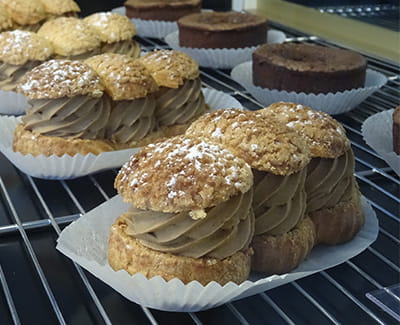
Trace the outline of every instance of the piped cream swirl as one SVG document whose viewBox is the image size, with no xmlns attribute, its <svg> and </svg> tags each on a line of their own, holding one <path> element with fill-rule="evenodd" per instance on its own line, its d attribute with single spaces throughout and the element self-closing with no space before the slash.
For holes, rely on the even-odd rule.
<svg viewBox="0 0 400 325">
<path fill-rule="evenodd" d="M 133 58 L 137 58 L 140 56 L 141 50 L 140 46 L 134 39 L 130 40 L 132 39 L 128 40 L 117 42 L 107 44 L 107 43 L 103 44 L 101 50 L 102 53 L 112 53 L 123 54 L 129 56 Z"/>
<path fill-rule="evenodd" d="M 4 91 L 13 91 L 16 87 L 19 82 L 26 72 L 30 70 L 36 66 L 41 63 L 38 61 L 30 61 L 22 65 L 15 65 L 3 62 L 0 62 L 0 89 Z"/>
<path fill-rule="evenodd" d="M 307 195 L 307 211 L 310 212 L 323 208 L 332 207 L 342 201 L 351 199 L 351 194 L 355 184 L 355 180 L 353 175 L 354 171 L 354 156 L 353 152 L 350 148 L 346 153 L 336 159 L 318 158 L 313 158 L 307 168 L 308 172 L 305 184 Z"/>
<path fill-rule="evenodd" d="M 244 194 L 240 194 L 218 205 L 207 210 L 207 217 L 195 220 L 190 217 L 189 211 L 178 213 L 166 213 L 142 210 L 132 207 L 124 216 L 127 226 L 127 234 L 136 238 L 143 245 L 155 250 L 193 258 L 208 257 L 222 259 L 232 255 L 239 251 L 248 247 L 254 233 L 254 215 L 251 206 L 253 194 L 251 190 Z"/>
<path fill-rule="evenodd" d="M 105 135 L 105 127 L 110 115 L 111 107 L 110 100 L 105 96 L 96 98 L 87 96 L 78 96 L 70 98 L 65 97 L 56 99 L 37 99 L 28 101 L 32 106 L 22 118 L 26 128 L 34 133 L 50 136 L 89 139 L 103 139 Z"/>
<path fill-rule="evenodd" d="M 146 96 L 148 97 L 132 100 L 114 101 L 109 120 L 106 127 L 106 137 L 118 143 L 126 143 L 134 141 L 138 141 L 142 139 L 156 128 L 156 123 L 154 113 L 156 105 L 156 101 L 153 95 Z"/>
<path fill-rule="evenodd" d="M 255 229 L 255 234 L 281 235 L 289 231 L 295 227 L 304 216 L 306 205 L 306 195 L 304 185 L 306 174 L 306 168 L 298 172 L 288 176 L 284 176 L 276 175 L 262 171 L 254 171 L 255 178 L 254 185 L 254 197 L 253 206 L 256 220 Z"/>
<path fill-rule="evenodd" d="M 157 100 L 156 119 L 160 125 L 165 125 L 184 124 L 192 120 L 206 111 L 206 106 L 204 96 L 201 90 L 201 81 L 199 77 L 193 80 L 186 80 L 182 86 L 176 89 L 172 88 L 162 87 L 157 94 Z"/>
</svg>

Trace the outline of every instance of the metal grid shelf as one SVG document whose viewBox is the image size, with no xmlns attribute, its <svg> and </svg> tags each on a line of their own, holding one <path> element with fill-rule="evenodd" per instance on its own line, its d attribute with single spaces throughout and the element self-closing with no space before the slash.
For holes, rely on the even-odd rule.
<svg viewBox="0 0 400 325">
<path fill-rule="evenodd" d="M 389 76 L 389 83 L 351 112 L 336 117 L 345 127 L 356 155 L 356 176 L 362 193 L 372 203 L 380 222 L 380 231 L 377 241 L 361 254 L 338 266 L 266 292 L 209 310 L 195 313 L 172 313 L 145 308 L 126 300 L 109 287 L 56 251 L 55 244 L 58 235 L 64 226 L 116 194 L 112 186 L 117 170 L 111 170 L 69 181 L 50 181 L 32 178 L 19 171 L 0 153 L 0 324 L 7 324 L 163 324 L 343 324 L 396 324 L 395 320 L 366 298 L 366 293 L 398 283 L 400 271 L 399 179 L 381 158 L 364 143 L 360 130 L 362 122 L 369 116 L 377 112 L 392 108 L 399 104 L 400 86 L 399 67 L 369 57 L 369 66 Z M 262 106 L 231 79 L 228 70 L 200 69 L 204 86 L 224 91 L 235 97 L 248 109 L 257 109 Z M 301 35 L 291 30 L 286 30 L 289 41 L 297 42 L 302 41 L 329 44 L 313 36 Z M 154 39 L 138 39 L 145 49 L 166 48 L 166 44 Z"/>
</svg>

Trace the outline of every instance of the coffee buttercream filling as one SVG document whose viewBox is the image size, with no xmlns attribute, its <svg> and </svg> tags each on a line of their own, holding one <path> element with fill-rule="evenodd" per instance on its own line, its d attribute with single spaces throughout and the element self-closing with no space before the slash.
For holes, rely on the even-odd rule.
<svg viewBox="0 0 400 325">
<path fill-rule="evenodd" d="M 307 195 L 307 211 L 310 212 L 325 208 L 333 207 L 340 202 L 351 200 L 351 196 L 355 184 L 355 180 L 353 175 L 354 171 L 354 156 L 353 152 L 350 148 L 346 153 L 336 159 L 320 158 L 313 158 L 307 168 L 308 172 L 305 184 Z"/>
<path fill-rule="evenodd" d="M 304 185 L 306 174 L 306 170 L 304 169 L 299 172 L 288 176 L 284 176 L 276 175 L 263 171 L 254 170 L 254 196 L 253 207 L 256 219 L 255 230 L 256 235 L 264 234 L 269 235 L 281 235 L 293 229 L 300 221 L 304 216 L 306 205 L 306 195 Z"/>
<path fill-rule="evenodd" d="M 130 39 L 128 40 L 111 43 L 104 43 L 101 48 L 101 52 L 104 53 L 114 53 L 121 54 L 129 56 L 133 58 L 137 58 L 140 56 L 141 50 L 140 45 L 134 40 Z"/>
<path fill-rule="evenodd" d="M 0 62 L 0 89 L 4 91 L 12 91 L 16 89 L 16 87 L 20 80 L 25 74 L 25 73 L 41 63 L 42 62 L 36 61 L 29 61 L 23 65 L 15 65 L 3 62 Z"/>
<path fill-rule="evenodd" d="M 186 80 L 182 86 L 178 88 L 172 88 L 162 87 L 156 94 L 157 100 L 156 119 L 160 125 L 165 125 L 184 124 L 191 121 L 196 117 L 199 116 L 205 112 L 207 108 L 201 88 L 201 81 L 199 77 L 193 80 Z"/>
<path fill-rule="evenodd" d="M 87 96 L 78 96 L 70 98 L 66 97 L 55 99 L 36 99 L 28 101 L 32 106 L 22 118 L 25 128 L 36 134 L 51 136 L 87 139 L 103 139 L 105 135 L 105 127 L 110 115 L 111 107 L 110 100 L 105 96 L 96 98 Z"/>
<path fill-rule="evenodd" d="M 146 97 L 134 100 L 130 100 L 114 101 L 109 120 L 106 127 L 106 137 L 118 143 L 127 143 L 133 141 L 139 141 L 155 129 L 156 125 L 154 114 L 156 103 L 154 96 L 150 95 Z"/>
<path fill-rule="evenodd" d="M 132 207 L 123 216 L 127 225 L 126 234 L 135 237 L 143 246 L 162 252 L 195 258 L 208 257 L 222 259 L 232 255 L 239 251 L 248 247 L 254 233 L 254 215 L 251 206 L 253 194 L 251 190 L 244 194 L 240 194 L 214 207 L 207 209 L 205 218 L 193 220 L 189 211 L 178 213 L 166 213 L 142 210 Z"/>
</svg>

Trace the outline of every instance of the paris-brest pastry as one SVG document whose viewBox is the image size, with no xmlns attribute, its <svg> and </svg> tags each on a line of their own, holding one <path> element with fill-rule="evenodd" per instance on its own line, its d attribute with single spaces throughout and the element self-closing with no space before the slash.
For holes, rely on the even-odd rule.
<svg viewBox="0 0 400 325">
<path fill-rule="evenodd" d="M 114 270 L 126 270 L 129 274 L 143 273 L 148 279 L 158 275 L 168 281 L 176 277 L 185 283 L 195 280 L 205 285 L 213 280 L 223 285 L 230 281 L 240 283 L 246 280 L 250 271 L 250 259 L 252 252 L 249 246 L 254 230 L 254 218 L 251 207 L 253 178 L 250 166 L 231 152 L 223 147 L 196 139 L 179 136 L 144 147 L 125 164 L 116 177 L 115 186 L 125 201 L 131 204 L 130 208 L 116 220 L 111 227 L 108 251 L 108 262 Z"/>
<path fill-rule="evenodd" d="M 260 113 L 233 109 L 226 109 L 205 114 L 193 123 L 186 132 L 187 135 L 223 145 L 248 163 L 252 168 L 254 175 L 254 193 L 253 206 L 255 217 L 255 235 L 251 245 L 254 250 L 254 255 L 252 259 L 252 270 L 269 274 L 279 274 L 289 272 L 305 259 L 315 243 L 315 235 L 314 226 L 306 212 L 306 196 L 304 184 L 306 176 L 306 167 L 310 160 L 309 150 L 305 141 L 285 125 L 274 119 L 266 120 Z"/>
</svg>

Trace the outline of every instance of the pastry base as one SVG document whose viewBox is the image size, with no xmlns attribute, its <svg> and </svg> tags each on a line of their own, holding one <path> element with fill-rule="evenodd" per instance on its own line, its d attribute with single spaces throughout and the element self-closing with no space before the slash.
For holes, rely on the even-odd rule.
<svg viewBox="0 0 400 325">
<path fill-rule="evenodd" d="M 222 260 L 211 258 L 193 258 L 181 256 L 160 252 L 147 248 L 139 243 L 136 239 L 126 234 L 125 231 L 126 225 L 121 218 L 117 218 L 116 222 L 112 225 L 109 238 L 108 259 L 110 265 L 115 271 L 123 269 L 132 275 L 138 273 L 144 274 L 147 278 L 151 278 L 155 276 L 160 276 L 168 281 L 174 278 L 178 278 L 185 284 L 195 280 L 205 285 L 213 280 L 223 285 L 231 281 L 238 284 L 244 281 L 248 278 L 250 271 L 252 249 L 238 252 L 231 256 Z"/>
<path fill-rule="evenodd" d="M 289 272 L 300 264 L 306 257 L 312 249 L 315 243 L 315 230 L 314 225 L 309 217 L 305 217 L 294 229 L 289 232 L 279 236 L 265 235 L 258 235 L 254 237 L 251 246 L 254 251 L 254 255 L 252 259 L 252 271 L 266 273 L 267 275 L 276 274 L 283 274 Z"/>
</svg>

